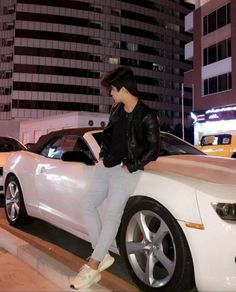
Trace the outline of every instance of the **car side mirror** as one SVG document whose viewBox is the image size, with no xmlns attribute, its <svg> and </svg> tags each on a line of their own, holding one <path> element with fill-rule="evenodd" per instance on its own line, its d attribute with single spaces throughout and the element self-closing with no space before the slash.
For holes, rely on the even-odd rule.
<svg viewBox="0 0 236 292">
<path fill-rule="evenodd" d="M 61 159 L 62 161 L 66 161 L 70 162 L 70 161 L 74 162 L 78 162 L 85 163 L 87 165 L 94 165 L 95 163 L 85 152 L 81 151 L 67 151 L 62 154 Z"/>
</svg>

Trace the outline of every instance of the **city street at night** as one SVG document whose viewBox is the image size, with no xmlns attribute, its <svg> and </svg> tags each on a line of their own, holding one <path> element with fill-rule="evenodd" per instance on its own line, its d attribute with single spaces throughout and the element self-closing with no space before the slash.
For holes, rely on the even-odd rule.
<svg viewBox="0 0 236 292">
<path fill-rule="evenodd" d="M 236 60 L 236 0 L 102 0 L 0 0 L 0 271 L 0 292 L 89 291 L 112 292 L 236 292 Z"/>
</svg>

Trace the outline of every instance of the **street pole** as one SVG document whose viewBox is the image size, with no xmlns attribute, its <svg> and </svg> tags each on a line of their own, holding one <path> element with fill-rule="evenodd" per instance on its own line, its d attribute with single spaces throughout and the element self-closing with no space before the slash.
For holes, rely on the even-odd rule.
<svg viewBox="0 0 236 292">
<path fill-rule="evenodd" d="M 182 137 L 183 141 L 185 139 L 184 126 L 184 85 L 182 82 L 181 87 L 181 95 L 182 99 L 181 97 L 182 105 Z"/>
</svg>

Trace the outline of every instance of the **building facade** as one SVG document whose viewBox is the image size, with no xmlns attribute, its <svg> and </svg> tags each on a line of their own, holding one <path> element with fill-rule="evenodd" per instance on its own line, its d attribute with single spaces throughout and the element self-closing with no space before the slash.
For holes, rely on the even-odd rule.
<svg viewBox="0 0 236 292">
<path fill-rule="evenodd" d="M 1 56 L 0 71 L 0 120 L 23 120 L 35 118 L 40 118 L 72 111 L 82 111 L 102 113 L 108 113 L 112 103 L 111 98 L 100 87 L 100 80 L 104 73 L 120 65 L 132 67 L 136 75 L 141 99 L 158 112 L 162 123 L 172 126 L 181 122 L 181 84 L 183 80 L 183 73 L 191 68 L 191 63 L 184 60 L 184 45 L 190 41 L 191 35 L 184 32 L 184 17 L 191 11 L 185 4 L 180 5 L 180 0 L 155 0 L 151 1 L 121 0 L 47 0 L 0 0 L 0 52 Z M 191 94 L 186 93 L 184 102 L 185 118 L 191 112 Z"/>
<path fill-rule="evenodd" d="M 202 134 L 214 133 L 218 131 L 236 130 L 235 112 L 236 108 L 236 18 L 232 15 L 236 9 L 236 1 L 226 0 L 210 0 L 200 1 L 195 1 L 195 10 L 185 17 L 185 29 L 189 32 L 193 32 L 193 41 L 187 44 L 185 48 L 185 57 L 189 60 L 193 60 L 193 69 L 184 73 L 184 82 L 186 86 L 192 86 L 193 90 L 193 106 L 195 126 L 195 140 L 196 144 Z"/>
</svg>

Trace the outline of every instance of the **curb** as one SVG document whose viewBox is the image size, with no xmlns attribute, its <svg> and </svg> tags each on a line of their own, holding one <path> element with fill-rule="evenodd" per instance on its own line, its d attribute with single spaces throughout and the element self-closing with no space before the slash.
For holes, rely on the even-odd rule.
<svg viewBox="0 0 236 292">
<path fill-rule="evenodd" d="M 9 232 L 1 228 L 0 229 L 0 246 L 19 259 L 30 266 L 37 271 L 42 275 L 48 280 L 64 291 L 70 291 L 70 284 L 73 278 L 76 276 L 77 272 L 71 269 L 65 265 L 61 262 L 48 255 L 35 247 L 34 247 L 27 242 L 13 235 Z M 97 283 L 90 287 L 88 291 L 112 291 Z M 76 290 L 71 289 L 72 292 Z"/>
</svg>

